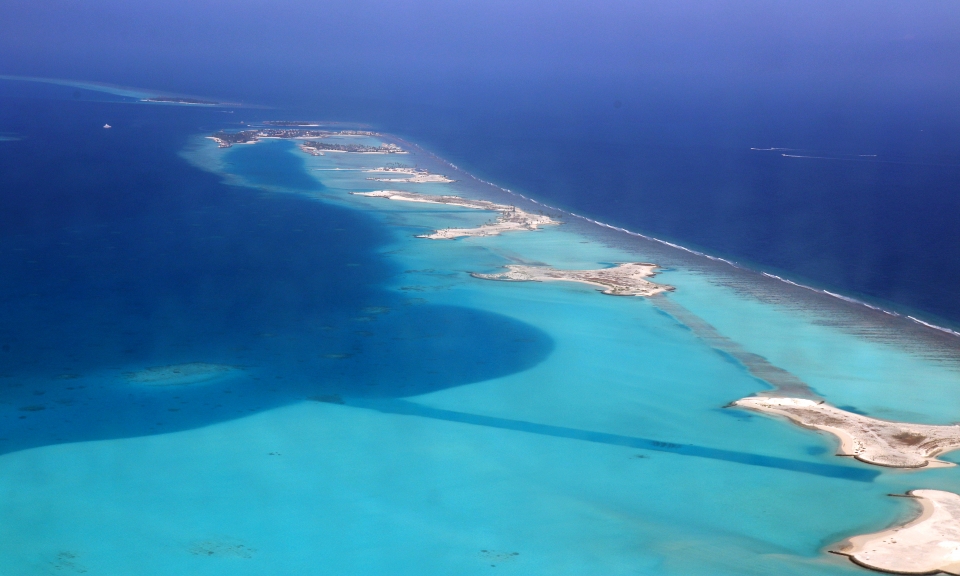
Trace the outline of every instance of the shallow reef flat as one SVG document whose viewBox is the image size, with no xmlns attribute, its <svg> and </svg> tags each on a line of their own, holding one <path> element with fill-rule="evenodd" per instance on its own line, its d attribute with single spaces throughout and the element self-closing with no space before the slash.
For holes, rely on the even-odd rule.
<svg viewBox="0 0 960 576">
<path fill-rule="evenodd" d="M 927 574 L 942 573 L 960 575 L 960 495 L 938 490 L 921 489 L 909 491 L 906 495 L 920 504 L 921 512 L 919 516 L 905 524 L 875 533 L 852 537 L 841 544 L 833 553 L 847 556 L 855 563 L 874 570 L 899 574 Z"/>
<path fill-rule="evenodd" d="M 444 548 L 447 538 L 465 542 L 476 525 L 488 525 L 499 540 L 475 543 L 486 565 L 510 562 L 528 572 L 593 571 L 599 573 L 741 574 L 746 566 L 758 573 L 838 575 L 885 568 L 868 548 L 864 559 L 830 557 L 823 545 L 888 526 L 902 501 L 881 497 L 919 487 L 915 471 L 950 465 L 916 449 L 932 438 L 910 425 L 896 444 L 901 427 L 877 432 L 870 426 L 896 426 L 825 405 L 826 415 L 852 417 L 846 454 L 875 465 L 903 467 L 899 472 L 836 459 L 811 436 L 799 443 L 795 428 L 771 423 L 767 434 L 756 434 L 757 418 L 718 406 L 746 395 L 800 399 L 821 406 L 820 390 L 837 405 L 856 404 L 875 414 L 917 394 L 892 392 L 877 406 L 858 390 L 843 395 L 826 386 L 839 367 L 858 375 L 875 356 L 850 354 L 852 335 L 818 338 L 830 330 L 774 289 L 774 299 L 755 302 L 721 276 L 672 256 L 672 251 L 603 235 L 583 234 L 580 219 L 530 203 L 493 188 L 399 139 L 395 141 L 415 157 L 406 165 L 359 154 L 312 154 L 289 143 L 245 148 L 265 157 L 270 148 L 297 159 L 337 200 L 359 210 L 394 208 L 373 217 L 392 230 L 389 254 L 410 279 L 397 289 L 417 292 L 423 302 L 460 305 L 465 302 L 535 325 L 551 337 L 555 349 L 540 363 L 522 372 L 386 401 L 358 399 L 340 389 L 305 392 L 307 402 L 227 424 L 232 431 L 288 429 L 295 433 L 284 447 L 275 435 L 254 433 L 270 463 L 305 456 L 289 469 L 310 472 L 303 492 L 289 492 L 290 507 L 310 520 L 290 524 L 290 513 L 278 514 L 280 545 L 264 534 L 232 534 L 264 558 L 309 531 L 304 540 L 315 542 L 314 522 L 326 521 L 322 531 L 335 537 L 356 513 L 350 503 L 376 501 L 378 514 L 413 510 L 423 530 L 383 534 L 383 560 L 396 573 L 468 572 L 460 556 L 447 553 L 431 571 L 419 563 L 442 555 L 402 556 L 410 551 Z M 452 523 L 443 517 L 450 508 L 432 510 L 415 490 L 452 484 L 466 489 L 459 502 L 482 501 Z M 325 370 L 349 370 L 363 352 L 337 342 L 318 351 Z M 352 554 L 368 562 L 364 527 L 315 563 L 329 567 Z M 490 462 L 501 463 L 509 451 L 511 471 L 531 464 L 530 484 L 513 474 L 488 494 Z M 532 284 L 525 287 L 462 280 L 464 269 L 485 280 L 580 283 L 567 289 Z M 819 353 L 830 342 L 834 353 L 816 363 L 792 362 L 792 353 L 807 346 Z M 548 506 L 531 497 L 554 479 L 566 483 Z M 609 503 L 609 512 L 585 519 L 575 508 L 586 500 Z M 582 541 L 591 549 L 548 568 L 532 562 L 579 553 Z M 540 234 L 504 234 L 562 222 L 565 228 Z M 431 239 L 495 236 L 445 244 L 424 243 L 412 234 Z M 886 383 L 892 375 L 873 368 L 863 381 Z M 607 295 L 651 297 L 647 302 L 588 296 L 596 290 Z M 431 222 L 410 234 L 410 224 L 425 212 Z M 789 330 L 767 320 L 773 314 L 789 316 Z M 484 524 L 487 510 L 496 523 L 509 518 L 516 535 L 500 524 Z M 525 540 L 531 533 L 550 547 L 538 551 Z M 272 521 L 269 511 L 252 511 L 261 527 Z M 211 451 L 222 454 L 219 433 L 211 436 Z M 806 422 L 796 413 L 794 423 L 845 436 Z M 376 337 L 371 330 L 353 332 L 364 342 Z M 427 178 L 455 179 L 456 184 L 429 184 Z M 624 525 L 609 529 L 609 517 L 626 518 Z M 398 379 L 392 372 L 376 384 L 383 387 Z M 306 445 L 302 437 L 338 440 Z M 774 389 L 757 393 L 757 378 Z M 951 470 L 931 470 L 938 482 Z M 911 411 L 949 422 L 912 405 Z M 463 462 L 450 461 L 449 453 L 464 454 Z M 530 509 L 501 503 L 532 502 Z M 228 527 L 237 523 L 224 516 L 218 523 Z M 370 323 L 378 308 L 364 309 Z M 213 539 L 200 533 L 191 542 Z M 337 466 L 349 474 L 329 474 Z M 890 450 L 906 451 L 891 460 Z M 758 410 L 776 418 L 791 416 Z M 217 169 L 237 170 L 224 162 Z M 953 490 L 951 482 L 934 486 Z"/>
<path fill-rule="evenodd" d="M 460 237 L 478 237 L 495 236 L 507 231 L 532 231 L 546 225 L 559 225 L 560 222 L 545 215 L 529 213 L 513 206 L 505 205 L 483 200 L 473 200 L 451 195 L 440 196 L 393 190 L 383 190 L 370 192 L 352 192 L 351 194 L 360 196 L 386 198 L 390 200 L 442 204 L 480 210 L 498 211 L 497 221 L 474 228 L 449 228 L 436 231 L 430 234 L 421 235 L 417 237 L 432 239 L 454 239 Z"/>
<path fill-rule="evenodd" d="M 233 375 L 239 372 L 239 368 L 233 366 L 198 362 L 152 367 L 137 371 L 123 373 L 128 382 L 144 385 L 160 387 L 165 386 L 181 386 L 210 381 Z"/>
<path fill-rule="evenodd" d="M 654 283 L 646 279 L 656 274 L 657 265 L 645 263 L 623 263 L 610 268 L 590 270 L 560 270 L 548 267 L 519 265 L 507 265 L 505 272 L 489 274 L 473 273 L 473 277 L 490 280 L 509 281 L 533 281 L 537 282 L 558 281 L 565 281 L 582 283 L 600 287 L 603 294 L 622 296 L 643 296 L 647 297 L 673 290 L 672 286 Z"/>
<path fill-rule="evenodd" d="M 841 442 L 837 455 L 851 456 L 863 462 L 880 466 L 900 468 L 926 468 L 955 466 L 954 464 L 935 458 L 940 454 L 960 448 L 960 425 L 925 425 L 881 420 L 839 409 L 822 401 L 799 398 L 767 397 L 749 397 L 732 402 L 732 406 L 785 417 L 802 426 L 827 432 L 839 438 Z"/>
</svg>

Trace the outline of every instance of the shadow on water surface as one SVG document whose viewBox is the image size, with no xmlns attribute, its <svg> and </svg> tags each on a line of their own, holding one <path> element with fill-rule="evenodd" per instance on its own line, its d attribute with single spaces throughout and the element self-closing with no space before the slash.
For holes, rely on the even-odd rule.
<svg viewBox="0 0 960 576">
<path fill-rule="evenodd" d="M 0 150 L 0 297 L 0 453 L 57 443 L 163 433 L 207 425 L 313 397 L 399 398 L 498 377 L 530 368 L 550 354 L 554 344 L 547 334 L 515 319 L 471 308 L 434 305 L 382 289 L 399 272 L 377 252 L 388 236 L 376 223 L 362 213 L 286 195 L 263 196 L 250 189 L 225 185 L 215 176 L 188 165 L 177 154 L 197 125 L 220 121 L 215 112 L 192 109 L 7 99 L 0 108 L 0 129 L 29 136 Z M 231 377 L 185 385 L 151 386 L 129 381 L 125 372 L 195 362 L 234 366 Z M 304 186 L 310 183 L 273 164 L 299 160 L 280 145 L 246 149 L 286 155 L 244 165 L 264 170 L 243 177 L 269 185 Z"/>
<path fill-rule="evenodd" d="M 146 435 L 194 428 L 307 399 L 322 400 L 345 397 L 356 399 L 395 399 L 503 376 L 526 369 L 545 358 L 553 348 L 551 339 L 536 329 L 510 318 L 466 308 L 420 305 L 414 311 L 382 312 L 383 318 L 366 323 L 365 335 L 349 333 L 327 339 L 312 333 L 267 335 L 262 346 L 218 357 L 218 362 L 238 367 L 226 376 L 189 384 L 153 386 L 129 380 L 132 373 L 119 369 L 41 377 L 20 377 L 8 373 L 0 382 L 0 453 L 54 443 Z M 330 344 L 345 352 L 325 352 Z"/>
<path fill-rule="evenodd" d="M 386 413 L 421 417 L 569 439 L 717 460 L 746 465 L 763 467 L 861 482 L 872 482 L 880 472 L 857 467 L 828 464 L 729 450 L 600 432 L 460 412 L 435 408 L 404 400 L 376 399 L 345 399 L 328 397 L 319 400 L 327 402 L 340 403 Z"/>
</svg>

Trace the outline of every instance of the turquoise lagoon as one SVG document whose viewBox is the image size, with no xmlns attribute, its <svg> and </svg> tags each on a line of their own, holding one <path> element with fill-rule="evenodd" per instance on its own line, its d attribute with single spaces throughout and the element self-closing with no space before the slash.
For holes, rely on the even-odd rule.
<svg viewBox="0 0 960 576">
<path fill-rule="evenodd" d="M 341 322 L 359 335 L 344 348 L 323 350 L 330 392 L 177 432 L 40 446 L 0 455 L 0 574 L 410 574 L 730 575 L 739 574 L 853 574 L 865 571 L 827 550 L 846 536 L 881 529 L 912 513 L 903 501 L 887 495 L 921 487 L 960 491 L 957 468 L 912 472 L 876 468 L 835 456 L 833 439 L 771 419 L 723 407 L 732 401 L 770 387 L 733 357 L 669 312 L 677 307 L 713 326 L 722 336 L 801 379 L 832 403 L 884 418 L 947 424 L 960 412 L 955 340 L 913 323 L 553 211 L 564 225 L 494 237 L 436 241 L 414 237 L 434 229 L 478 225 L 493 218 L 488 212 L 355 196 L 349 193 L 389 188 L 432 194 L 454 194 L 544 209 L 469 176 L 408 142 L 406 155 L 343 154 L 305 155 L 292 142 L 272 140 L 224 150 L 199 136 L 181 155 L 264 203 L 296 196 L 375 219 L 383 236 L 377 251 L 391 269 L 382 306 Z M 431 381 L 429 361 L 370 368 L 380 347 L 407 346 L 403 356 L 444 355 L 444 342 L 366 344 L 383 333 L 400 334 L 420 310 L 432 310 L 439 323 L 455 317 L 463 346 L 482 346 L 482 339 L 511 339 L 508 348 L 537 348 L 521 358 L 504 352 L 470 361 L 501 366 L 462 367 L 453 385 Z M 651 299 L 604 296 L 589 286 L 566 283 L 508 283 L 475 279 L 469 272 L 491 272 L 510 262 L 574 269 L 603 267 L 626 261 L 655 262 L 664 268 L 654 280 L 675 286 L 675 292 Z M 448 184 L 376 183 L 365 170 L 387 162 L 416 165 L 458 180 Z M 272 369 L 292 378 L 314 378 L 296 367 L 302 352 L 315 344 L 301 341 L 273 342 L 271 356 L 249 371 L 267 379 Z M 400 393 L 382 395 L 354 385 L 360 379 L 407 381 Z M 337 272 L 348 277 L 370 264 L 362 262 Z M 348 141 L 377 144 L 377 137 Z"/>
</svg>

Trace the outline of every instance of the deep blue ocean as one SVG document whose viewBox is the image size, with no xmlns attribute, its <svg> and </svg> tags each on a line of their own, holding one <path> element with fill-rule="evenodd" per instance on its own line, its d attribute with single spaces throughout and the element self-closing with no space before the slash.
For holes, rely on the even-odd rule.
<svg viewBox="0 0 960 576">
<path fill-rule="evenodd" d="M 71 86 L 0 81 L 0 451 L 6 463 L 0 470 L 0 562 L 14 573 L 258 574 L 262 573 L 425 574 L 510 572 L 518 574 L 854 574 L 861 568 L 829 553 L 846 537 L 887 527 L 908 512 L 897 495 L 919 486 L 956 491 L 956 468 L 891 470 L 836 456 L 833 438 L 729 406 L 731 401 L 788 383 L 850 411 L 907 422 L 946 423 L 955 419 L 958 373 L 952 335 L 783 284 L 597 226 L 565 225 L 433 241 L 422 232 L 490 223 L 491 212 L 426 201 L 429 194 L 517 200 L 401 140 L 406 154 L 305 154 L 291 138 L 222 148 L 205 136 L 267 119 L 316 116 L 301 109 L 162 105 Z M 910 298 L 932 298 L 928 318 L 952 305 L 939 280 L 952 267 L 919 268 L 901 240 L 921 229 L 951 248 L 947 189 L 953 169 L 949 156 L 851 154 L 852 138 L 833 148 L 777 146 L 771 131 L 695 138 L 694 119 L 648 119 L 642 132 L 626 99 L 565 123 L 548 111 L 520 116 L 480 105 L 473 112 L 371 113 L 371 124 L 409 138 L 491 180 L 571 210 L 855 295 L 851 282 L 873 282 L 887 299 L 909 309 Z M 655 281 L 670 288 L 652 298 L 613 297 L 576 282 L 495 282 L 470 275 L 521 262 L 585 271 L 625 261 L 657 262 Z M 450 177 L 440 182 L 386 181 L 425 196 L 417 203 L 354 194 L 388 187 L 375 176 L 397 162 Z M 361 103 L 322 110 L 346 122 L 369 110 Z M 394 142 L 391 136 L 326 135 L 335 143 Z M 926 253 L 920 264 L 947 257 L 945 248 Z M 914 190 L 938 190 L 925 205 Z M 937 218 L 917 216 L 938 202 Z M 770 146 L 748 146 L 762 132 Z M 190 379 L 198 365 L 213 376 Z M 739 289 L 752 281 L 765 294 Z"/>
<path fill-rule="evenodd" d="M 960 210 L 960 119 L 948 104 L 897 102 L 857 110 L 851 102 L 766 105 L 757 102 L 649 101 L 609 92 L 609 96 L 568 94 L 557 96 L 572 108 L 569 114 L 530 107 L 522 113 L 485 108 L 423 111 L 421 118 L 384 119 L 394 128 L 481 177 L 544 202 L 610 224 L 680 244 L 800 282 L 956 326 L 960 323 L 960 229 L 955 222 Z"/>
<path fill-rule="evenodd" d="M 0 130 L 19 139 L 0 143 L 0 400 L 8 408 L 0 425 L 0 452 L 65 441 L 133 436 L 194 427 L 309 398 L 338 402 L 340 397 L 404 397 L 512 373 L 541 361 L 553 348 L 549 336 L 520 321 L 470 308 L 431 305 L 390 295 L 380 287 L 399 273 L 377 251 L 386 234 L 363 214 L 286 194 L 267 194 L 252 188 L 227 185 L 177 155 L 191 136 L 216 130 L 227 115 L 215 110 L 88 101 L 73 90 L 41 90 L 41 98 L 4 97 L 0 106 Z M 213 387 L 138 390 L 88 385 L 84 379 L 103 369 L 201 361 L 244 367 L 246 377 Z M 239 174 L 256 184 L 318 191 L 323 186 L 302 170 L 302 161 L 282 147 L 238 147 L 231 153 Z"/>
<path fill-rule="evenodd" d="M 932 434 L 952 435 L 960 408 L 960 226 L 960 3 L 885 0 L 732 3 L 724 0 L 510 2 L 413 0 L 405 2 L 78 2 L 10 0 L 0 17 L 0 575 L 352 575 L 845 576 L 886 569 L 875 547 L 893 549 L 893 561 L 942 554 L 941 568 L 952 571 L 956 542 L 870 536 L 915 517 L 912 489 L 941 490 L 944 503 L 960 495 L 959 452 Z M 752 403 L 767 395 L 825 402 L 782 402 L 812 413 L 835 409 L 900 426 L 889 434 L 917 467 L 890 468 L 869 455 L 886 441 L 870 424 L 851 424 L 852 441 L 820 422 L 792 422 Z M 315 120 L 329 146 L 304 146 L 296 136 L 232 145 L 214 133 L 266 127 L 269 120 Z M 649 263 L 628 280 L 645 294 L 629 296 L 608 279 L 620 263 Z M 874 540 L 857 553 L 855 535 Z"/>
<path fill-rule="evenodd" d="M 783 90 L 743 91 L 741 100 L 728 93 L 715 100 L 695 91 L 683 98 L 670 96 L 683 88 L 628 85 L 535 84 L 496 96 L 475 85 L 397 83 L 388 94 L 346 79 L 339 90 L 278 94 L 279 86 L 250 85 L 232 100 L 275 105 L 275 109 L 242 108 L 211 123 L 240 129 L 241 123 L 272 118 L 342 120 L 406 136 L 476 175 L 559 208 L 716 255 L 744 265 L 954 327 L 960 326 L 960 302 L 953 296 L 960 285 L 960 231 L 954 222 L 960 208 L 960 116 L 949 102 L 929 94 L 874 96 L 867 94 L 785 94 Z M 70 90 L 8 82 L 7 91 L 69 99 Z M 82 98 L 110 98 L 90 92 Z"/>
<path fill-rule="evenodd" d="M 294 3 L 277 6 L 252 3 L 225 10 L 218 4 L 174 2 L 151 7 L 111 1 L 89 9 L 65 3 L 46 11 L 25 2 L 13 8 L 0 37 L 0 73 L 108 82 L 266 107 L 237 110 L 236 121 L 287 115 L 371 124 L 384 131 L 402 134 L 490 181 L 599 220 L 663 238 L 829 290 L 890 305 L 928 319 L 960 325 L 960 233 L 957 229 L 960 148 L 958 7 L 950 3 L 850 2 L 777 3 L 677 2 L 669 5 L 636 2 L 488 3 L 447 4 L 425 0 L 402 5 L 366 0 L 350 4 Z"/>
</svg>

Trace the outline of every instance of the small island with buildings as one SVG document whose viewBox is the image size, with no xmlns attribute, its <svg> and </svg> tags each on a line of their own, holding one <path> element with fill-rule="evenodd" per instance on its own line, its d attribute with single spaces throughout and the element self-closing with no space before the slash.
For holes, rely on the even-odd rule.
<svg viewBox="0 0 960 576">
<path fill-rule="evenodd" d="M 268 128 L 266 129 L 255 129 L 232 132 L 221 130 L 208 137 L 216 142 L 220 148 L 228 148 L 236 144 L 252 144 L 264 139 L 301 139 L 324 138 L 336 136 L 380 136 L 376 132 L 356 130 L 342 130 L 338 131 Z M 309 141 L 303 143 L 311 146 L 317 142 Z M 396 145 L 384 145 L 399 149 Z"/>
<path fill-rule="evenodd" d="M 367 173 L 385 173 L 386 177 L 368 177 L 367 180 L 382 182 L 407 183 L 451 183 L 456 181 L 443 175 L 430 173 L 428 170 L 420 168 L 412 168 L 399 165 L 388 165 L 388 166 L 366 170 Z"/>
<path fill-rule="evenodd" d="M 360 144 L 349 144 L 329 143 L 308 140 L 300 144 L 300 149 L 311 155 L 318 156 L 326 152 L 364 153 L 365 154 L 403 154 L 407 152 L 395 144 L 389 143 L 383 143 L 377 146 L 373 146 Z"/>
</svg>

